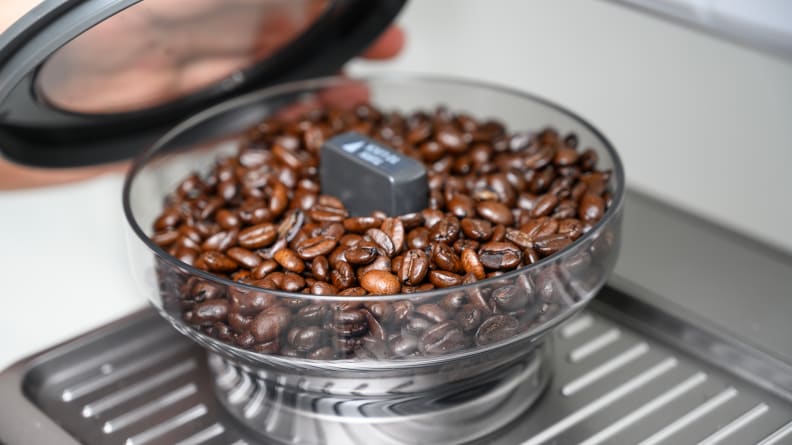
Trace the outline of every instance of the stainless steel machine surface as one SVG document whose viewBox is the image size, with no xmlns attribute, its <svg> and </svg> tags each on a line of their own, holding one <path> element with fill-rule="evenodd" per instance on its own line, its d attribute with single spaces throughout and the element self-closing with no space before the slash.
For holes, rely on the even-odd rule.
<svg viewBox="0 0 792 445">
<path fill-rule="evenodd" d="M 617 274 L 588 310 L 556 331 L 553 381 L 538 402 L 516 422 L 479 443 L 536 445 L 545 443 L 620 444 L 792 444 L 792 327 L 784 321 L 792 311 L 789 295 L 792 279 L 792 258 L 638 194 L 631 193 L 626 206 L 623 250 Z M 0 375 L 0 396 L 7 411 L 0 418 L 0 442 L 11 445 L 33 443 L 143 444 L 256 443 L 256 439 L 221 408 L 215 398 L 205 352 L 177 334 L 152 312 L 144 311 L 15 365 Z M 288 417 L 271 412 L 271 428 L 292 428 Z M 256 391 L 230 373 L 226 378 L 242 392 Z M 367 437 L 361 443 L 389 443 L 386 437 Z"/>
</svg>

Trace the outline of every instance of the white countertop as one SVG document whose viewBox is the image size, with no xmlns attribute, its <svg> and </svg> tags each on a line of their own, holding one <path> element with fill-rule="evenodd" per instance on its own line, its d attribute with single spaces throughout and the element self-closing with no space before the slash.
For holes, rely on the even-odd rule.
<svg viewBox="0 0 792 445">
<path fill-rule="evenodd" d="M 0 322 L 0 370 L 26 356 L 111 321 L 142 307 L 148 303 L 136 291 L 129 269 L 125 243 L 126 225 L 121 206 L 122 176 L 108 175 L 80 183 L 56 187 L 0 193 L 0 305 L 2 312 Z"/>
</svg>

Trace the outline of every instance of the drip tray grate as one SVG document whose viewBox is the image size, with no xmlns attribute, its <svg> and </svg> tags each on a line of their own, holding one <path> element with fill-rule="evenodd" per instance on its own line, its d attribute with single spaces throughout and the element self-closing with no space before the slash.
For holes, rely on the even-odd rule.
<svg viewBox="0 0 792 445">
<path fill-rule="evenodd" d="M 650 325 L 628 322 L 635 318 L 621 317 L 609 298 L 602 298 L 588 310 L 561 327 L 555 334 L 555 375 L 545 394 L 518 422 L 479 443 L 511 445 L 570 444 L 675 444 L 757 444 L 766 445 L 792 443 L 792 403 L 781 393 L 739 377 L 738 359 L 731 373 L 702 358 L 730 346 L 713 342 L 699 355 L 689 343 L 701 344 L 701 332 L 694 336 L 674 331 L 678 341 L 666 341 L 651 335 Z M 145 311 L 22 363 L 0 375 L 0 394 L 7 410 L 0 421 L 0 442 L 10 445 L 59 441 L 64 443 L 148 445 L 251 444 L 257 441 L 216 403 L 204 352 L 174 331 L 152 311 Z"/>
</svg>

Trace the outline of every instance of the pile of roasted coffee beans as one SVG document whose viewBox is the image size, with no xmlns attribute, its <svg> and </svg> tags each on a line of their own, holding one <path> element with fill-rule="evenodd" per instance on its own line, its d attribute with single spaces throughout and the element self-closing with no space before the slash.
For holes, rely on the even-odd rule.
<svg viewBox="0 0 792 445">
<path fill-rule="evenodd" d="M 268 119 L 249 131 L 236 156 L 218 160 L 210 173 L 189 175 L 166 200 L 164 210 L 154 223 L 152 241 L 183 262 L 228 279 L 262 288 L 258 292 L 217 284 L 168 266 L 160 268 L 160 283 L 166 305 L 178 311 L 184 321 L 223 341 L 258 352 L 314 359 L 389 358 L 443 354 L 499 341 L 522 332 L 558 305 L 532 295 L 530 283 L 457 291 L 451 288 L 491 278 L 550 257 L 589 231 L 612 203 L 608 188 L 610 172 L 596 170 L 597 153 L 590 149 L 579 150 L 576 134 L 560 135 L 556 130 L 510 133 L 497 121 L 482 121 L 438 107 L 434 112 L 386 113 L 366 103 L 349 110 L 326 109 L 311 111 L 294 120 Z M 414 214 L 350 216 L 339 199 L 322 194 L 318 178 L 319 151 L 325 139 L 347 131 L 357 131 L 425 163 L 429 173 L 428 209 Z M 367 300 L 366 295 L 409 294 L 448 287 L 443 295 L 387 301 Z M 267 289 L 312 295 L 335 295 L 349 298 L 338 302 L 273 296 Z"/>
</svg>

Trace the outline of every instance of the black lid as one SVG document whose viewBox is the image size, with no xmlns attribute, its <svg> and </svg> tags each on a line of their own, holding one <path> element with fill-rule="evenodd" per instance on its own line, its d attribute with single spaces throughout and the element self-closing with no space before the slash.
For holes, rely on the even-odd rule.
<svg viewBox="0 0 792 445">
<path fill-rule="evenodd" d="M 407 0 L 45 0 L 0 36 L 0 154 L 13 162 L 44 167 L 68 167 L 111 162 L 132 157 L 180 120 L 210 105 L 251 90 L 291 80 L 335 74 L 345 62 L 365 49 L 391 22 Z"/>
</svg>

